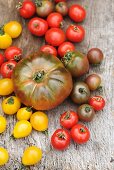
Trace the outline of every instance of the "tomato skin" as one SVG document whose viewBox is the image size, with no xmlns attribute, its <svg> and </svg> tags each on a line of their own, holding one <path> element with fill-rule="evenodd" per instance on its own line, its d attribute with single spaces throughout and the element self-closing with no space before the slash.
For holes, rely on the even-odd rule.
<svg viewBox="0 0 114 170">
<path fill-rule="evenodd" d="M 13 82 L 12 79 L 6 78 L 2 78 L 4 79 L 0 79 L 0 95 L 3 96 L 11 94 L 14 90 Z"/>
<path fill-rule="evenodd" d="M 57 52 L 56 48 L 52 47 L 54 46 L 48 45 L 43 45 L 40 49 L 40 51 L 45 52 L 46 52 L 55 56 L 57 56 Z"/>
<path fill-rule="evenodd" d="M 32 114 L 32 110 L 31 107 L 22 107 L 24 108 L 20 108 L 17 113 L 17 115 L 16 115 L 18 120 L 29 120 Z"/>
<path fill-rule="evenodd" d="M 77 4 L 72 5 L 69 9 L 69 16 L 73 21 L 78 22 L 82 22 L 86 17 L 86 13 L 85 9 L 81 6 Z"/>
<path fill-rule="evenodd" d="M 63 129 L 57 129 L 53 134 L 51 138 L 51 143 L 54 148 L 58 150 L 63 150 L 67 148 L 70 144 L 70 135 L 68 131 Z"/>
<path fill-rule="evenodd" d="M 70 51 L 74 51 L 75 49 L 75 47 L 73 43 L 69 42 L 65 42 L 61 44 L 58 49 L 58 53 L 60 57 L 63 57 L 66 53 Z"/>
<path fill-rule="evenodd" d="M 80 25 L 71 25 L 67 28 L 66 32 L 66 36 L 69 41 L 74 42 L 79 42 L 83 41 L 83 40 L 85 36 L 85 29 Z"/>
<path fill-rule="evenodd" d="M 89 140 L 90 136 L 90 132 L 89 132 L 88 128 L 81 124 L 78 124 L 74 126 L 73 127 L 71 130 L 71 136 L 74 141 L 75 142 L 79 144 L 81 144 L 85 143 Z"/>
<path fill-rule="evenodd" d="M 21 58 L 22 54 L 22 50 L 19 48 L 15 46 L 12 46 L 8 48 L 5 50 L 5 58 L 8 60 L 12 60 L 19 61 Z"/>
<path fill-rule="evenodd" d="M 0 53 L 0 66 L 3 64 L 4 60 L 5 60 L 3 55 Z"/>
<path fill-rule="evenodd" d="M 4 132 L 6 130 L 7 122 L 5 118 L 6 117 L 4 117 L 0 115 L 0 134 Z"/>
<path fill-rule="evenodd" d="M 63 18 L 61 14 L 57 12 L 54 12 L 50 14 L 47 18 L 48 26 L 52 28 L 57 28 L 61 27 L 63 19 Z"/>
<path fill-rule="evenodd" d="M 43 36 L 46 32 L 48 29 L 48 25 L 47 21 L 46 21 L 43 19 L 36 17 L 34 18 L 33 18 L 29 21 L 28 26 L 28 28 L 31 33 L 36 36 Z"/>
<path fill-rule="evenodd" d="M 65 2 L 67 0 L 55 0 L 56 3 L 61 2 Z"/>
<path fill-rule="evenodd" d="M 4 148 L 0 147 L 0 166 L 1 166 L 7 163 L 9 159 L 9 155 L 7 150 Z"/>
<path fill-rule="evenodd" d="M 65 40 L 66 39 L 65 34 L 63 30 L 59 28 L 52 28 L 48 30 L 45 35 L 46 42 L 53 46 L 58 46 L 62 44 Z"/>
<path fill-rule="evenodd" d="M 66 2 L 60 2 L 58 3 L 57 3 L 55 7 L 55 11 L 59 13 L 63 16 L 66 16 L 68 13 L 68 9 L 69 11 L 68 6 Z"/>
<path fill-rule="evenodd" d="M 6 33 L 5 33 L 1 35 L 0 36 L 0 49 L 6 49 L 11 46 L 12 42 L 12 39 L 10 35 Z"/>
<path fill-rule="evenodd" d="M 93 107 L 95 111 L 99 111 L 103 109 L 105 105 L 105 101 L 103 97 L 101 96 L 93 96 L 95 97 L 91 97 L 89 100 L 89 104 Z"/>
<path fill-rule="evenodd" d="M 78 116 L 76 112 L 70 110 L 70 111 L 65 112 L 61 115 L 60 120 L 60 125 L 67 129 L 71 129 L 74 125 L 78 123 Z"/>
</svg>

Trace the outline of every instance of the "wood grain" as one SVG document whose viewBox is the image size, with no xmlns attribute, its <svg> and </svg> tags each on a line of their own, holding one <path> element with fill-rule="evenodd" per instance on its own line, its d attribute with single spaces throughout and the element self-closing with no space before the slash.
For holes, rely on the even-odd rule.
<svg viewBox="0 0 114 170">
<path fill-rule="evenodd" d="M 53 150 L 50 146 L 50 138 L 52 134 L 56 128 L 60 128 L 59 121 L 59 117 L 61 113 L 69 109 L 76 110 L 76 105 L 72 103 L 70 99 L 67 99 L 63 104 L 47 113 L 49 117 L 49 138 L 43 134 L 35 131 L 28 137 L 26 139 L 14 140 L 10 138 L 13 128 L 15 124 L 16 120 L 15 116 L 6 117 L 8 122 L 8 127 L 6 132 L 1 135 L 0 146 L 3 146 L 7 148 L 10 154 L 10 159 L 7 165 L 0 168 L 2 170 L 21 170 L 21 157 L 25 148 L 30 145 L 33 144 L 42 148 L 43 152 L 43 157 L 42 161 L 38 165 L 27 168 L 22 168 L 25 170 L 29 169 L 34 170 L 114 170 L 114 75 L 114 58 L 113 54 L 114 44 L 114 4 L 113 0 L 96 0 L 92 1 L 88 0 L 68 0 L 69 5 L 76 3 L 74 2 L 81 4 L 87 8 L 87 18 L 82 24 L 86 30 L 86 37 L 84 41 L 80 44 L 76 44 L 76 48 L 86 53 L 89 48 L 94 47 L 98 47 L 102 49 L 104 53 L 105 57 L 103 62 L 100 67 L 91 68 L 90 73 L 94 72 L 99 73 L 102 78 L 103 82 L 102 81 L 104 92 L 103 90 L 103 95 L 107 101 L 105 109 L 96 115 L 94 120 L 90 123 L 83 123 L 90 129 L 91 133 L 91 140 L 87 144 L 81 145 L 77 145 L 72 142 L 70 147 L 66 151 L 60 152 Z M 13 45 L 17 45 L 23 49 L 23 55 L 25 56 L 37 49 L 46 42 L 40 38 L 36 38 L 30 34 L 27 28 L 27 24 L 28 22 L 21 18 L 15 8 L 18 1 L 14 0 L 0 0 L 0 25 L 1 25 L 11 20 L 18 20 L 23 26 L 23 31 L 21 36 L 17 39 L 13 41 Z M 71 20 L 65 17 L 65 28 L 71 23 Z M 100 94 L 96 92 L 92 94 Z M 1 109 L 1 114 L 3 114 L 2 111 Z"/>
</svg>

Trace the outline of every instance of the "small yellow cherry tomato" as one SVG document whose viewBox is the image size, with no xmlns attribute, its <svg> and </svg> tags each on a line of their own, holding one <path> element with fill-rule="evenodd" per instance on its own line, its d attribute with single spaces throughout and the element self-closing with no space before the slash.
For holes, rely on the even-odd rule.
<svg viewBox="0 0 114 170">
<path fill-rule="evenodd" d="M 14 96 L 11 96 L 3 100 L 2 105 L 3 112 L 6 114 L 11 115 L 15 114 L 19 109 L 21 105 L 19 98 Z"/>
<path fill-rule="evenodd" d="M 46 114 L 42 112 L 38 112 L 40 111 L 33 113 L 30 119 L 31 124 L 34 129 L 38 131 L 45 131 L 48 127 L 48 118 Z"/>
<path fill-rule="evenodd" d="M 14 90 L 13 82 L 12 79 L 8 78 L 2 78 L 4 79 L 0 79 L 0 95 L 3 96 L 11 94 Z"/>
<path fill-rule="evenodd" d="M 5 118 L 6 117 L 0 116 L 0 133 L 2 133 L 6 130 L 7 122 Z"/>
<path fill-rule="evenodd" d="M 20 108 L 17 113 L 17 119 L 20 120 L 29 120 L 32 114 L 32 110 L 31 107 L 22 107 L 24 108 Z"/>
<path fill-rule="evenodd" d="M 7 163 L 9 159 L 9 155 L 6 149 L 1 147 L 0 148 L 0 166 L 1 166 Z"/>
<path fill-rule="evenodd" d="M 27 136 L 31 133 L 32 129 L 31 123 L 29 121 L 25 120 L 20 120 L 22 121 L 18 121 L 14 127 L 13 134 L 14 138 L 22 138 Z"/>
<path fill-rule="evenodd" d="M 13 38 L 17 38 L 21 33 L 22 31 L 22 27 L 20 23 L 16 21 L 11 21 L 7 23 L 4 27 L 4 31 L 8 34 Z"/>
<path fill-rule="evenodd" d="M 26 148 L 24 152 L 22 157 L 22 161 L 23 165 L 28 166 L 36 164 L 40 161 L 42 157 L 42 153 L 41 149 L 35 146 L 31 146 L 31 147 Z"/>
<path fill-rule="evenodd" d="M 0 32 L 0 49 L 7 49 L 10 45 L 11 47 L 12 42 L 12 39 L 10 35 L 6 33 L 2 33 L 2 35 Z"/>
</svg>

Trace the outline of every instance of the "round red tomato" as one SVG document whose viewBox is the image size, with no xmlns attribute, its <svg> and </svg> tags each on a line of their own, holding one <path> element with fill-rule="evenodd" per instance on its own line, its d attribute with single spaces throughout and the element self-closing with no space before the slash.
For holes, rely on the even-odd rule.
<svg viewBox="0 0 114 170">
<path fill-rule="evenodd" d="M 48 29 L 48 25 L 47 21 L 46 21 L 43 19 L 36 17 L 34 18 L 33 18 L 29 21 L 28 28 L 30 32 L 34 35 L 39 36 L 43 36 L 46 32 Z"/>
<path fill-rule="evenodd" d="M 77 4 L 73 5 L 69 8 L 69 15 L 72 20 L 76 22 L 81 22 L 85 19 L 86 15 L 86 13 L 85 9 L 81 6 Z"/>
<path fill-rule="evenodd" d="M 28 0 L 23 0 L 25 1 L 21 3 L 20 1 L 18 6 L 17 4 L 17 8 L 19 9 L 20 16 L 21 16 L 26 19 L 29 18 L 30 18 L 34 15 L 36 11 L 36 7 L 34 3 L 32 1 Z"/>
<path fill-rule="evenodd" d="M 54 28 L 58 28 L 62 26 L 62 24 L 63 18 L 61 14 L 56 12 L 54 12 L 50 14 L 47 18 L 48 26 Z"/>
<path fill-rule="evenodd" d="M 48 30 L 45 35 L 46 42 L 52 45 L 53 46 L 58 46 L 62 44 L 65 40 L 66 39 L 65 34 L 63 30 L 59 28 L 52 28 Z"/>
<path fill-rule="evenodd" d="M 15 61 L 11 61 L 11 60 L 7 62 L 6 62 L 1 65 L 1 71 L 0 71 L 2 76 L 5 78 L 11 78 L 11 77 L 13 70 L 15 67 L 17 63 Z"/>
<path fill-rule="evenodd" d="M 65 128 L 70 129 L 71 128 L 78 123 L 78 116 L 76 112 L 70 110 L 70 111 L 65 112 L 61 115 L 60 120 L 60 125 L 64 127 Z"/>
<path fill-rule="evenodd" d="M 89 132 L 88 128 L 81 124 L 78 124 L 74 126 L 73 127 L 71 130 L 71 136 L 74 141 L 75 142 L 79 144 L 81 144 L 85 143 L 89 140 L 90 136 L 90 132 Z"/>
<path fill-rule="evenodd" d="M 70 144 L 70 135 L 68 131 L 63 129 L 57 129 L 54 133 L 51 138 L 51 143 L 54 148 L 58 150 L 63 150 L 67 148 Z"/>
<path fill-rule="evenodd" d="M 3 64 L 4 60 L 4 56 L 0 53 L 0 66 Z"/>
<path fill-rule="evenodd" d="M 72 42 L 79 42 L 83 41 L 83 40 L 85 36 L 85 31 L 83 27 L 79 25 L 71 25 L 67 28 L 66 33 L 66 35 L 67 39 L 71 41 Z"/>
<path fill-rule="evenodd" d="M 5 50 L 5 58 L 8 60 L 12 60 L 19 61 L 21 58 L 22 54 L 22 50 L 19 48 L 15 46 L 12 46 L 8 48 Z"/>
<path fill-rule="evenodd" d="M 58 55 L 59 53 L 60 57 L 63 57 L 66 53 L 70 51 L 74 51 L 75 49 L 75 47 L 73 43 L 69 42 L 65 42 L 61 44 L 58 49 Z"/>
<path fill-rule="evenodd" d="M 56 3 L 61 2 L 65 2 L 67 0 L 55 0 Z"/>
<path fill-rule="evenodd" d="M 105 105 L 105 101 L 103 97 L 99 96 L 93 96 L 95 97 L 91 97 L 89 101 L 89 104 L 93 107 L 95 111 L 99 111 L 103 109 Z"/>
<path fill-rule="evenodd" d="M 56 48 L 52 47 L 54 46 L 48 45 L 43 45 L 40 49 L 40 51 L 49 53 L 55 56 L 57 56 L 57 52 Z"/>
</svg>

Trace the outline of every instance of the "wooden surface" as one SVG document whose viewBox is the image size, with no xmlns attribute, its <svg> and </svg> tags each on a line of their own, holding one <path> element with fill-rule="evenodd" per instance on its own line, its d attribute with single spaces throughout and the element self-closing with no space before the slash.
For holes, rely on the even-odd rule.
<svg viewBox="0 0 114 170">
<path fill-rule="evenodd" d="M 80 44 L 76 44 L 76 48 L 81 50 L 82 52 L 86 53 L 89 48 L 94 47 L 98 47 L 102 49 L 104 53 L 105 58 L 101 66 L 92 68 L 91 69 L 90 73 L 94 72 L 99 73 L 103 80 L 102 82 L 104 90 L 103 94 L 107 102 L 104 110 L 96 115 L 94 120 L 90 123 L 85 123 L 91 132 L 91 137 L 90 141 L 86 144 L 82 145 L 77 145 L 72 142 L 70 147 L 66 151 L 62 152 L 55 151 L 50 148 L 50 137 L 54 131 L 56 129 L 60 127 L 59 122 L 59 118 L 61 113 L 69 109 L 76 110 L 76 105 L 72 103 L 70 99 L 68 99 L 61 105 L 55 109 L 48 112 L 49 120 L 49 138 L 43 134 L 35 131 L 28 137 L 24 139 L 17 140 L 13 140 L 10 136 L 16 121 L 15 116 L 7 117 L 8 127 L 6 132 L 0 136 L 0 146 L 3 146 L 7 148 L 10 154 L 10 159 L 8 164 L 4 167 L 0 168 L 2 170 L 19 170 L 21 166 L 20 162 L 22 154 L 24 149 L 31 144 L 37 145 L 42 148 L 43 152 L 43 158 L 40 164 L 35 166 L 30 167 L 31 170 L 114 170 L 114 106 L 114 57 L 112 52 L 114 48 L 114 4 L 113 0 L 68 0 L 69 4 L 77 3 L 82 4 L 87 7 L 87 18 L 83 24 L 86 30 L 86 37 L 84 41 Z M 23 26 L 23 32 L 21 36 L 12 43 L 15 45 L 17 45 L 22 48 L 25 56 L 30 53 L 39 48 L 43 43 L 44 45 L 44 40 L 32 36 L 27 29 L 27 22 L 20 17 L 17 12 L 15 8 L 16 4 L 19 1 L 13 0 L 0 0 L 0 25 L 1 25 L 11 20 L 17 20 L 21 22 Z M 70 22 L 71 23 L 70 19 L 65 18 L 66 28 Z M 97 91 L 95 94 L 99 94 Z M 30 168 L 24 168 L 25 170 Z"/>
</svg>

